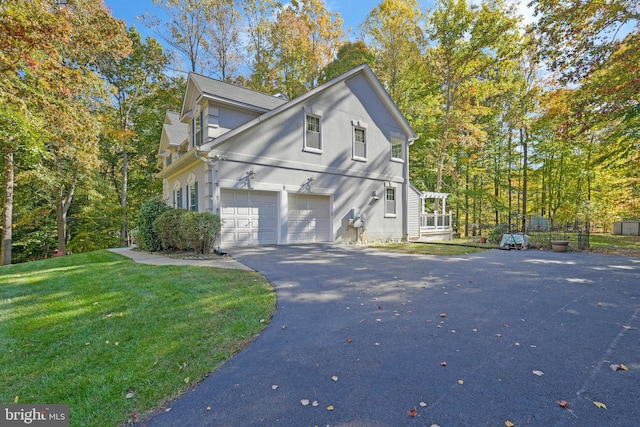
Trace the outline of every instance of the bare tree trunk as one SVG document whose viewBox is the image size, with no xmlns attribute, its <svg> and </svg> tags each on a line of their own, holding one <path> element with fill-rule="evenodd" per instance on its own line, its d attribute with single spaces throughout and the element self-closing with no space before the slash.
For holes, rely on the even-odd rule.
<svg viewBox="0 0 640 427">
<path fill-rule="evenodd" d="M 522 211 L 523 215 L 522 226 L 522 233 L 526 233 L 527 213 L 527 203 L 528 193 L 527 189 L 528 183 L 528 171 L 527 173 L 528 165 L 528 131 L 525 129 L 520 129 L 520 136 L 523 149 L 523 198 Z"/>
<path fill-rule="evenodd" d="M 56 195 L 56 210 L 58 242 L 58 253 L 65 256 L 67 253 L 66 247 L 67 233 L 67 215 L 75 190 L 75 185 L 73 183 L 66 196 L 64 194 L 64 187 L 60 187 Z"/>
<path fill-rule="evenodd" d="M 6 175 L 4 202 L 2 213 L 2 236 L 0 265 L 10 265 L 12 258 L 12 218 L 13 204 L 14 182 L 14 167 L 13 146 L 10 144 L 6 144 L 5 149 L 5 169 Z"/>
<path fill-rule="evenodd" d="M 123 151 L 122 181 L 121 198 L 121 233 L 120 246 L 124 247 L 128 246 L 128 241 L 127 234 L 128 236 L 127 223 L 127 196 L 128 174 L 128 150 L 125 148 Z"/>
</svg>

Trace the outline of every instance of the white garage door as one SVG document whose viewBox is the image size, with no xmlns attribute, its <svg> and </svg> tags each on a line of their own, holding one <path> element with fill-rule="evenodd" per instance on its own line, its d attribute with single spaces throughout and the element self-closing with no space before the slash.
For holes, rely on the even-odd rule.
<svg viewBox="0 0 640 427">
<path fill-rule="evenodd" d="M 234 190 L 223 190 L 221 192 L 222 246 L 224 247 L 260 245 L 277 243 L 277 208 L 278 204 L 277 193 L 260 191 Z"/>
<path fill-rule="evenodd" d="M 330 212 L 330 199 L 328 196 L 306 195 L 288 193 L 288 243 L 326 242 L 331 241 Z"/>
</svg>

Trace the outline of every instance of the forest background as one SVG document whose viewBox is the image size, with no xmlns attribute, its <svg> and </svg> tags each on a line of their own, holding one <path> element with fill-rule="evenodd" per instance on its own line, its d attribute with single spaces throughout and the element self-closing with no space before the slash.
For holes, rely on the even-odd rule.
<svg viewBox="0 0 640 427">
<path fill-rule="evenodd" d="M 356 38 L 349 40 L 340 15 L 327 9 L 321 0 L 278 2 L 270 0 L 154 0 L 158 13 L 146 13 L 139 22 L 157 37 L 143 39 L 136 28 L 114 18 L 101 0 L 0 0 L 0 138 L 2 177 L 2 265 L 128 244 L 141 204 L 161 195 L 161 182 L 156 178 L 158 145 L 165 111 L 179 110 L 188 70 L 268 93 L 281 92 L 293 98 L 366 61 L 419 136 L 410 149 L 411 180 L 420 190 L 450 193 L 447 205 L 453 214 L 455 231 L 466 236 L 479 234 L 500 223 L 512 229 L 525 229 L 528 217 L 541 216 L 559 226 L 588 218 L 593 230 L 608 231 L 616 220 L 640 217 L 639 157 L 640 131 L 640 7 L 635 0 L 534 0 L 528 5 L 536 16 L 526 24 L 513 1 L 436 0 L 432 9 L 422 10 L 416 0 L 381 0 L 355 32 Z"/>
</svg>

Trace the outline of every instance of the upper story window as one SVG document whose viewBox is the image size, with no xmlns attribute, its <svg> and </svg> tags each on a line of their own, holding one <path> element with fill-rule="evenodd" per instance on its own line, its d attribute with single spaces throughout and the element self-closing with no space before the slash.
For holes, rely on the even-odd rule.
<svg viewBox="0 0 640 427">
<path fill-rule="evenodd" d="M 192 132 L 193 138 L 191 146 L 200 146 L 204 144 L 204 111 L 200 109 L 200 112 L 196 116 L 192 122 L 193 126 Z"/>
<path fill-rule="evenodd" d="M 393 160 L 404 161 L 405 159 L 405 154 L 404 145 L 405 141 L 404 138 L 398 136 L 392 135 L 391 138 L 391 157 Z"/>
<path fill-rule="evenodd" d="M 367 157 L 367 142 L 366 127 L 359 123 L 353 126 L 353 159 L 362 161 L 366 161 Z"/>
<path fill-rule="evenodd" d="M 318 153 L 322 151 L 322 120 L 320 115 L 306 113 L 305 116 L 304 150 Z"/>
</svg>

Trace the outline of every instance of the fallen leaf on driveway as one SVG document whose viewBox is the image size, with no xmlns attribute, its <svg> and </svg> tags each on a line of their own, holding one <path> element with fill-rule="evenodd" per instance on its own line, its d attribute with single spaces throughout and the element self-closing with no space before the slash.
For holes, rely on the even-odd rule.
<svg viewBox="0 0 640 427">
<path fill-rule="evenodd" d="M 327 408 L 328 411 L 332 411 L 334 410 L 334 406 L 333 405 L 329 405 Z"/>
<path fill-rule="evenodd" d="M 465 384 L 464 383 L 464 381 L 462 380 L 458 380 L 458 383 L 461 385 Z"/>
<path fill-rule="evenodd" d="M 569 404 L 569 402 L 565 400 L 559 400 L 561 401 L 557 401 L 557 404 L 562 407 L 564 408 L 568 408 Z"/>
<path fill-rule="evenodd" d="M 502 334 L 499 334 L 499 333 L 494 336 L 498 337 L 502 337 Z"/>
<path fill-rule="evenodd" d="M 351 343 L 352 342 L 352 338 L 347 338 L 346 341 L 347 343 Z"/>
<path fill-rule="evenodd" d="M 447 362 L 445 361 L 441 362 L 440 365 L 444 367 L 447 366 Z"/>
<path fill-rule="evenodd" d="M 308 406 L 310 402 L 308 399 L 303 399 L 301 400 L 300 401 L 303 406 Z"/>
<path fill-rule="evenodd" d="M 332 377 L 331 379 L 335 382 L 339 381 L 338 380 L 338 376 L 332 376 Z"/>
<path fill-rule="evenodd" d="M 607 407 L 604 403 L 596 401 L 593 401 L 594 405 L 598 407 L 603 409 L 607 409 Z"/>
<path fill-rule="evenodd" d="M 610 367 L 613 371 L 624 370 L 629 370 L 629 369 L 626 365 L 622 364 L 611 364 Z"/>
<path fill-rule="evenodd" d="M 508 427 L 513 427 L 515 426 L 511 421 L 507 420 L 506 422 L 505 420 L 505 425 Z"/>
<path fill-rule="evenodd" d="M 602 308 L 603 304 L 602 302 L 598 302 L 597 304 L 600 308 L 601 306 Z"/>
<path fill-rule="evenodd" d="M 274 390 L 278 389 L 279 386 L 275 384 L 271 386 L 272 390 Z"/>
<path fill-rule="evenodd" d="M 422 407 L 426 407 L 427 405 L 428 404 L 424 402 L 421 402 L 418 404 Z"/>
<path fill-rule="evenodd" d="M 412 408 L 414 409 L 409 410 L 408 413 L 411 417 L 417 417 L 418 414 L 416 408 Z"/>
<path fill-rule="evenodd" d="M 445 318 L 446 317 L 446 313 L 441 313 L 440 316 L 441 318 Z"/>
<path fill-rule="evenodd" d="M 622 327 L 626 330 L 632 330 L 633 328 L 633 327 L 628 325 L 625 325 Z"/>
<path fill-rule="evenodd" d="M 536 370 L 531 371 L 534 372 L 532 373 L 538 376 L 542 376 L 545 374 L 542 371 Z"/>
<path fill-rule="evenodd" d="M 317 400 L 315 400 L 312 402 L 312 406 L 314 407 L 317 407 L 319 404 Z"/>
</svg>

